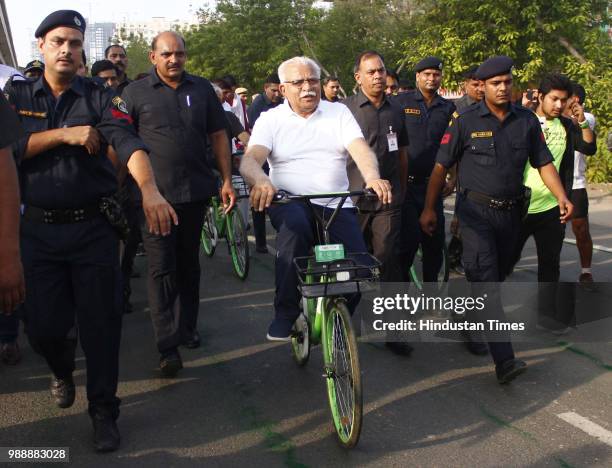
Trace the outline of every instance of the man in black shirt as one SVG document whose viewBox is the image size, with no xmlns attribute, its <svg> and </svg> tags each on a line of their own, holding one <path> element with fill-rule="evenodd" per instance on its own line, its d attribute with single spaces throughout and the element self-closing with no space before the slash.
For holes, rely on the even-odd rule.
<svg viewBox="0 0 612 468">
<path fill-rule="evenodd" d="M 173 376 L 183 367 L 178 348 L 179 344 L 192 348 L 200 346 L 200 338 L 197 329 L 200 272 L 199 257 L 199 242 L 206 206 L 209 199 L 218 193 L 217 180 L 206 160 L 206 144 L 210 140 L 222 181 L 221 195 L 224 208 L 230 210 L 236 201 L 231 182 L 230 153 L 225 132 L 226 120 L 223 110 L 209 81 L 184 72 L 186 55 L 184 39 L 174 32 L 162 32 L 153 40 L 150 58 L 154 66 L 148 77 L 130 84 L 123 94 L 139 135 L 151 150 L 151 161 L 157 182 L 162 193 L 176 209 L 181 225 L 173 227 L 169 236 L 165 237 L 142 231 L 143 240 L 148 257 L 148 296 L 160 359 L 160 368 L 165 376 Z"/>
<path fill-rule="evenodd" d="M 264 84 L 264 92 L 255 98 L 248 110 L 248 119 L 252 129 L 254 126 L 256 121 L 261 113 L 275 107 L 283 102 L 279 89 L 280 81 L 277 74 L 273 73 L 267 77 L 266 81 Z"/>
<path fill-rule="evenodd" d="M 121 96 L 124 90 L 132 81 L 127 78 L 128 58 L 125 49 L 122 45 L 114 44 L 107 47 L 105 51 L 105 59 L 111 61 L 115 66 L 117 70 L 118 85 L 116 90 L 117 94 Z"/>
<path fill-rule="evenodd" d="M 151 231 L 164 236 L 169 234 L 171 222 L 177 223 L 176 213 L 158 191 L 144 144 L 137 136 L 124 102 L 110 91 L 85 78 L 75 76 L 81 60 L 85 26 L 84 17 L 74 10 L 59 10 L 46 17 L 35 32 L 45 63 L 45 74 L 35 82 L 11 81 L 4 90 L 14 107 L 27 134 L 13 145 L 18 160 L 23 210 L 21 229 L 21 244 L 27 291 L 24 309 L 27 333 L 34 350 L 45 357 L 54 375 L 51 384 L 51 392 L 58 406 L 65 409 L 73 404 L 75 396 L 73 374 L 76 341 L 67 335 L 77 321 L 87 367 L 87 396 L 94 429 L 94 445 L 99 452 L 118 449 L 120 438 L 116 423 L 120 400 L 116 397 L 121 319 L 118 227 L 116 206 L 110 198 L 117 190 L 116 173 L 106 150 L 111 144 L 120 162 L 127 165 L 142 192 L 143 208 Z"/>
</svg>

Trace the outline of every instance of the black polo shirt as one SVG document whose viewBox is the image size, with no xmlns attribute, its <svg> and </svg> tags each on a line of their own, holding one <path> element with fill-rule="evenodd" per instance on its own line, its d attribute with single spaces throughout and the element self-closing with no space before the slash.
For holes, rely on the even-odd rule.
<svg viewBox="0 0 612 468">
<path fill-rule="evenodd" d="M 116 171 L 107 155 L 107 143 L 113 146 L 122 162 L 126 163 L 133 152 L 140 149 L 148 150 L 136 133 L 124 103 L 113 91 L 96 84 L 92 79 L 75 76 L 68 89 L 56 99 L 42 76 L 34 82 L 24 81 L 10 81 L 5 89 L 10 104 L 14 106 L 26 133 L 14 146 L 15 156 L 18 161 L 22 199 L 23 204 L 49 209 L 79 208 L 97 203 L 101 197 L 111 195 L 117 191 Z M 33 133 L 64 127 L 85 126 L 96 127 L 104 140 L 97 155 L 90 155 L 84 146 L 61 145 L 27 159 L 23 159 L 29 137 Z"/>
<path fill-rule="evenodd" d="M 553 161 L 552 155 L 548 149 L 538 119 L 534 113 L 522 107 L 510 104 L 509 111 L 504 120 L 500 121 L 489 109 L 484 101 L 455 113 L 442 139 L 436 161 L 448 169 L 458 162 L 458 174 L 459 184 L 462 188 L 498 197 L 515 197 L 522 194 L 523 178 L 525 167 L 528 161 L 534 167 L 541 167 Z"/>
<path fill-rule="evenodd" d="M 404 114 L 404 122 L 409 142 L 408 146 L 409 168 L 409 174 L 419 177 L 429 177 L 434 165 L 441 138 L 455 109 L 454 103 L 436 94 L 428 108 L 421 93 L 418 89 L 411 92 L 400 94 L 392 98 L 402 107 Z"/>
<path fill-rule="evenodd" d="M 16 113 L 13 110 L 2 93 L 0 93 L 0 122 L 3 122 L 0 126 L 0 149 L 6 148 L 20 138 L 23 134 L 23 130 Z"/>
<path fill-rule="evenodd" d="M 262 112 L 265 112 L 277 106 L 283 102 L 283 99 L 280 99 L 278 103 L 274 103 L 266 96 L 265 91 L 258 95 L 252 103 L 247 112 L 248 116 L 248 120 L 252 129 L 254 126 L 256 121 Z"/>
<path fill-rule="evenodd" d="M 116 93 L 120 96 L 122 96 L 124 89 L 133 81 L 126 78 L 123 82 L 119 83 L 116 89 Z"/>
<path fill-rule="evenodd" d="M 399 151 L 389 151 L 387 135 L 392 131 L 397 137 L 398 147 L 408 146 L 408 138 L 403 123 L 403 115 L 402 110 L 395 101 L 383 97 L 382 105 L 377 109 L 360 89 L 357 94 L 350 96 L 343 100 L 341 105 L 346 105 L 351 111 L 358 123 L 366 141 L 377 157 L 381 178 L 389 180 L 392 185 L 393 205 L 401 204 L 401 191 L 399 157 Z M 362 186 L 363 180 L 354 162 L 349 160 L 349 177 L 352 187 L 357 185 L 358 180 Z"/>
<path fill-rule="evenodd" d="M 225 130 L 226 120 L 223 109 L 209 81 L 203 78 L 184 73 L 182 81 L 176 90 L 162 82 L 154 69 L 148 77 L 131 83 L 122 94 L 139 135 L 150 149 L 150 159 L 158 186 L 163 196 L 170 202 L 175 204 L 202 201 L 217 193 L 217 181 L 206 159 L 208 135 L 220 130 Z"/>
</svg>

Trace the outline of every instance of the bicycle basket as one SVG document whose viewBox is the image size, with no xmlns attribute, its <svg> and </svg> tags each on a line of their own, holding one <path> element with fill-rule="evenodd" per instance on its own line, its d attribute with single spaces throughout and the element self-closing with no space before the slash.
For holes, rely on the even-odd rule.
<svg viewBox="0 0 612 468">
<path fill-rule="evenodd" d="M 347 258 L 325 262 L 316 262 L 315 256 L 297 257 L 293 261 L 298 277 L 298 288 L 303 297 L 309 298 L 341 295 L 368 291 L 375 289 L 379 276 L 380 262 L 371 254 L 363 252 L 345 254 Z"/>
</svg>

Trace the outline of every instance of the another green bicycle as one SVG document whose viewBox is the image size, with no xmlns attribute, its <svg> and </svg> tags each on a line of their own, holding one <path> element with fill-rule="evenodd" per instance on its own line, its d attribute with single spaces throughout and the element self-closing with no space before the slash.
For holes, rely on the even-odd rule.
<svg viewBox="0 0 612 468">
<path fill-rule="evenodd" d="M 211 197 L 211 201 L 206 211 L 201 236 L 201 249 L 209 257 L 213 256 L 220 238 L 226 238 L 234 272 L 242 281 L 247 278 L 249 270 L 249 249 L 245 221 L 236 206 L 226 214 L 218 196 Z M 239 199 L 249 197 L 245 182 L 241 177 L 233 176 L 233 185 Z"/>
<path fill-rule="evenodd" d="M 330 244 L 329 228 L 336 218 L 339 211 L 349 196 L 372 195 L 368 192 L 360 191 L 310 195 L 293 195 L 280 191 L 275 197 L 275 204 L 295 201 L 304 202 L 313 213 L 319 242 L 315 247 L 314 256 L 294 258 L 294 262 L 299 280 L 299 289 L 302 296 L 301 312 L 295 323 L 291 341 L 293 357 L 299 366 L 305 365 L 309 358 L 311 345 L 322 344 L 324 375 L 333 424 L 340 444 L 347 448 L 355 446 L 359 440 L 362 422 L 362 386 L 357 344 L 345 296 L 372 289 L 378 279 L 380 262 L 368 253 L 345 253 L 343 244 Z M 329 218 L 325 219 L 313 208 L 310 199 L 339 198 L 339 202 Z"/>
</svg>

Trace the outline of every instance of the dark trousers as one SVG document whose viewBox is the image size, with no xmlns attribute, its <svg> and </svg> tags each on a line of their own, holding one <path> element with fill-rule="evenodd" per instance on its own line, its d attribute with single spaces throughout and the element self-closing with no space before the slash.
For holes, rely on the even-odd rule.
<svg viewBox="0 0 612 468">
<path fill-rule="evenodd" d="M 196 331 L 199 306 L 199 284 L 200 280 L 199 243 L 207 202 L 199 202 L 173 205 L 179 220 L 179 226 L 172 226 L 171 233 L 167 236 L 155 235 L 150 233 L 144 219 L 142 225 L 142 237 L 148 260 L 148 301 L 158 349 L 161 354 L 175 349 L 181 342 L 183 338 Z"/>
<path fill-rule="evenodd" d="M 275 264 L 275 285 L 276 289 L 274 304 L 276 318 L 295 321 L 299 314 L 299 304 L 298 280 L 293 261 L 294 257 L 308 256 L 316 242 L 314 216 L 304 203 L 294 202 L 288 204 L 278 205 L 273 205 L 267 210 L 272 224 L 277 233 L 276 244 L 277 254 Z M 346 252 L 366 252 L 367 248 L 357 221 L 356 210 L 352 208 L 344 208 L 339 211 L 336 219 L 330 228 L 330 239 L 332 243 L 343 243 Z M 314 209 L 329 219 L 333 210 L 314 205 Z M 355 295 L 349 299 L 349 309 L 354 310 L 360 297 Z"/>
<path fill-rule="evenodd" d="M 259 212 L 252 209 L 251 211 L 253 220 L 254 234 L 256 242 L 256 247 L 267 247 L 266 232 L 266 225 L 265 212 Z"/>
<path fill-rule="evenodd" d="M 117 418 L 119 401 L 116 396 L 118 376 L 118 366 L 121 325 L 121 280 L 119 268 L 119 242 L 116 233 L 104 218 L 99 217 L 90 221 L 68 224 L 53 224 L 35 223 L 22 218 L 21 231 L 21 245 L 27 292 L 24 310 L 27 334 L 33 349 L 44 357 L 55 376 L 61 379 L 71 375 L 75 367 L 74 358 L 77 338 L 69 336 L 76 319 L 87 368 L 87 393 L 90 415 L 100 407 L 105 407 Z"/>
<path fill-rule="evenodd" d="M 511 268 L 515 247 L 518 241 L 520 226 L 520 208 L 517 207 L 511 210 L 496 210 L 469 200 L 464 195 L 460 195 L 456 212 L 461 224 L 463 245 L 463 262 L 467 279 L 471 284 L 472 293 L 474 297 L 486 296 L 486 306 L 482 313 L 474 313 L 466 318 L 484 323 L 488 327 L 486 320 L 507 321 L 502 305 L 499 284 L 504 280 Z M 508 332 L 485 332 L 484 337 L 487 341 L 494 362 L 498 364 L 515 357 Z"/>
<path fill-rule="evenodd" d="M 419 219 L 424 208 L 427 183 L 409 183 L 402 211 L 402 229 L 401 233 L 402 251 L 402 271 L 404 280 L 409 281 L 409 269 L 413 262 L 420 245 L 422 250 L 423 278 L 424 282 L 436 282 L 443 262 L 443 248 L 445 240 L 445 227 L 443 207 L 443 202 L 441 196 L 436 205 L 436 213 L 438 218 L 436 230 L 432 236 L 426 235 L 420 228 Z"/>
<path fill-rule="evenodd" d="M 384 210 L 373 212 L 359 213 L 358 220 L 370 252 L 381 262 L 381 280 L 388 282 L 401 282 L 403 277 L 400 267 L 399 254 L 401 223 L 402 219 L 401 214 L 401 208 L 397 208 Z"/>
<path fill-rule="evenodd" d="M 573 286 L 558 283 L 560 275 L 560 258 L 565 232 L 565 225 L 561 223 L 559 219 L 560 214 L 558 206 L 540 213 L 529 214 L 521 225 L 520 235 L 515 254 L 514 264 L 518 262 L 527 239 L 533 235 L 536 246 L 538 261 L 538 290 L 538 321 L 544 321 L 552 319 L 565 325 L 570 324 L 574 314 Z"/>
<path fill-rule="evenodd" d="M 0 311 L 0 344 L 9 343 L 14 342 L 17 338 L 18 334 L 19 320 L 16 312 L 14 312 L 10 315 L 6 315 Z"/>
<path fill-rule="evenodd" d="M 131 294 L 131 287 L 130 283 L 133 270 L 133 266 L 138 246 L 142 239 L 140 226 L 141 220 L 145 217 L 142 213 L 142 207 L 141 203 L 133 203 L 131 201 L 123 205 L 124 213 L 127 219 L 130 230 L 129 236 L 124 244 L 123 254 L 121 260 L 121 267 L 124 298 L 128 302 Z"/>
</svg>

